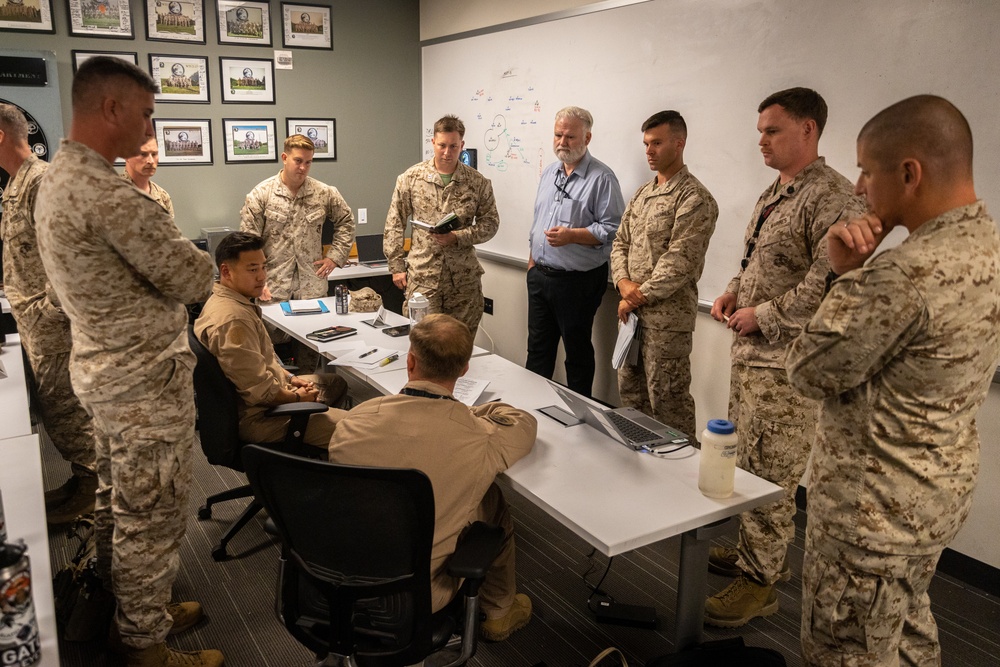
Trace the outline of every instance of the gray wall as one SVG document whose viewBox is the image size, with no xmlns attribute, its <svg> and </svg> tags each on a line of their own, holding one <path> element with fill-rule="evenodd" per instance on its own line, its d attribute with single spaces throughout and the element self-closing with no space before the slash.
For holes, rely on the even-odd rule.
<svg viewBox="0 0 1000 667">
<path fill-rule="evenodd" d="M 222 118 L 276 118 L 279 143 L 285 139 L 285 117 L 337 118 L 337 161 L 315 161 L 310 175 L 337 187 L 356 214 L 359 207 L 367 207 L 369 223 L 358 228 L 359 235 L 382 232 L 396 176 L 421 158 L 419 0 L 337 0 L 332 7 L 334 51 L 293 49 L 294 70 L 276 70 L 276 105 L 221 104 L 219 57 L 273 58 L 273 49 L 283 49 L 281 39 L 280 2 L 271 0 L 272 48 L 218 45 L 215 1 L 205 0 L 206 45 L 145 40 L 143 0 L 131 0 L 135 40 L 69 37 L 66 2 L 53 0 L 56 35 L 4 32 L 0 53 L 7 49 L 52 50 L 57 56 L 64 128 L 70 128 L 70 88 L 72 80 L 71 50 L 138 52 L 140 66 L 148 70 L 150 53 L 208 56 L 211 104 L 157 104 L 156 117 L 211 119 L 214 164 L 210 166 L 162 165 L 154 179 L 172 194 L 178 226 L 187 237 L 198 237 L 201 227 L 239 224 L 238 212 L 251 187 L 280 170 L 280 162 L 248 164 L 225 164 L 222 141 Z M 53 146 L 59 137 L 48 137 Z"/>
</svg>

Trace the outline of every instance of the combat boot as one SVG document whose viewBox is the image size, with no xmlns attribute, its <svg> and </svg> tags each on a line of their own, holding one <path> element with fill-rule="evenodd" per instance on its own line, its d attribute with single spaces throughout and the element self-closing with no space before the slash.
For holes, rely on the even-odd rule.
<svg viewBox="0 0 1000 667">
<path fill-rule="evenodd" d="M 161 642 L 145 649 L 135 650 L 130 650 L 126 658 L 126 667 L 221 667 L 224 663 L 223 654 L 217 650 L 204 650 L 191 652 L 179 651 L 168 648 L 165 643 Z"/>
<path fill-rule="evenodd" d="M 75 489 L 70 497 L 53 509 L 47 511 L 47 521 L 49 525 L 56 526 L 70 523 L 81 515 L 94 512 L 98 482 L 96 474 L 80 475 Z"/>
<path fill-rule="evenodd" d="M 741 627 L 754 618 L 767 616 L 776 613 L 779 607 L 774 586 L 762 585 L 741 573 L 734 582 L 713 597 L 708 598 L 705 605 L 704 622 L 709 625 L 725 628 Z"/>
<path fill-rule="evenodd" d="M 198 623 L 203 617 L 202 607 L 199 602 L 190 601 L 169 604 L 166 609 L 173 621 L 169 635 L 176 635 L 189 629 Z M 122 654 L 131 650 L 123 643 L 117 622 L 113 620 L 110 625 L 107 641 L 107 648 L 113 652 Z"/>
<path fill-rule="evenodd" d="M 713 573 L 722 576 L 733 577 L 740 576 L 743 572 L 738 566 L 738 552 L 736 548 L 712 547 L 709 553 L 708 570 Z M 791 579 L 791 572 L 786 556 L 782 569 L 779 574 L 779 580 L 786 582 Z"/>
<path fill-rule="evenodd" d="M 80 476 L 73 474 L 59 487 L 44 492 L 44 496 L 45 508 L 47 512 L 52 510 L 66 502 L 75 493 L 80 481 Z"/>
<path fill-rule="evenodd" d="M 505 615 L 499 618 L 484 620 L 480 626 L 480 635 L 484 640 L 496 642 L 505 640 L 512 634 L 528 624 L 532 615 L 532 604 L 530 598 L 526 595 L 519 593 L 515 595 L 514 603 Z"/>
</svg>

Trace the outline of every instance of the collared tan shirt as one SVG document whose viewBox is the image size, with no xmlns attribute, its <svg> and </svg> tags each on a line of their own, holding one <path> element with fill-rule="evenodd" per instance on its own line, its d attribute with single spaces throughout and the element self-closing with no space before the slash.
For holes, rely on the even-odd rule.
<svg viewBox="0 0 1000 667">
<path fill-rule="evenodd" d="M 4 287 L 25 350 L 32 356 L 65 353 L 71 349 L 70 322 L 62 310 L 47 278 L 38 249 L 34 216 L 39 186 L 49 164 L 30 154 L 9 182 L 2 199 L 3 213 L 0 223 L 0 235 L 3 241 L 3 271 Z"/>
<path fill-rule="evenodd" d="M 778 178 L 759 198 L 745 234 L 744 247 L 750 242 L 758 219 L 767 206 L 777 203 L 762 226 L 746 268 L 730 281 L 725 291 L 737 294 L 737 308 L 754 307 L 761 333 L 733 339 L 732 357 L 734 362 L 752 366 L 783 368 L 785 350 L 816 310 L 822 298 L 826 275 L 830 268 L 826 250 L 825 234 L 832 224 L 860 216 L 865 210 L 864 201 L 853 195 L 853 184 L 826 164 L 821 156 L 783 186 Z"/>
<path fill-rule="evenodd" d="M 312 263 L 323 259 L 322 230 L 327 219 L 333 222 L 333 236 L 330 248 L 324 257 L 334 261 L 337 266 L 345 266 L 353 242 L 355 223 L 351 209 L 336 188 L 308 176 L 295 196 L 281 180 L 280 173 L 260 183 L 248 194 L 241 212 L 241 230 L 261 236 L 265 241 L 264 249 L 271 293 L 275 300 L 324 297 L 328 293 L 328 279 L 316 275 L 317 268 Z"/>
<path fill-rule="evenodd" d="M 292 389 L 289 383 L 289 373 L 281 365 L 262 320 L 260 308 L 243 295 L 221 284 L 215 283 L 212 295 L 205 304 L 194 326 L 195 335 L 216 358 L 226 376 L 233 384 L 242 400 L 239 414 L 241 421 L 247 416 L 263 412 L 278 404 L 276 400 L 282 389 Z"/>
<path fill-rule="evenodd" d="M 337 463 L 360 465 L 414 468 L 423 471 L 431 479 L 435 503 L 435 530 L 431 564 L 433 609 L 438 610 L 447 604 L 458 590 L 458 582 L 445 574 L 446 559 L 454 552 L 460 533 L 475 519 L 478 506 L 498 474 L 529 453 L 535 442 L 537 422 L 528 412 L 497 402 L 471 408 L 448 398 L 437 399 L 399 394 L 372 399 L 355 407 L 338 423 L 330 444 L 330 460 Z M 444 388 L 433 382 L 409 382 L 408 387 L 443 396 L 451 396 Z"/>
<path fill-rule="evenodd" d="M 980 440 L 974 419 L 985 399 L 1000 352 L 1000 233 L 982 201 L 950 211 L 921 225 L 897 247 L 877 255 L 866 266 L 839 277 L 802 334 L 790 346 L 786 363 L 791 386 L 809 398 L 823 399 L 813 454 L 809 493 L 809 520 L 832 538 L 875 552 L 902 555 L 926 555 L 939 551 L 956 535 L 970 509 L 978 469 Z"/>
<path fill-rule="evenodd" d="M 413 166 L 397 178 L 384 230 L 384 248 L 390 273 L 402 273 L 409 267 L 408 278 L 423 286 L 438 287 L 442 276 L 461 274 L 480 275 L 484 272 L 476 257 L 473 246 L 488 241 L 496 234 L 500 222 L 491 182 L 476 170 L 460 163 L 446 187 L 431 159 Z M 403 242 L 407 223 L 411 218 L 433 224 L 454 211 L 462 225 L 454 232 L 458 243 L 446 247 L 438 246 L 430 232 L 417 228 L 412 230 L 410 251 L 404 264 Z"/>
<path fill-rule="evenodd" d="M 149 181 L 150 190 L 147 194 L 160 204 L 169 214 L 172 220 L 176 217 L 170 196 L 165 189 L 157 185 L 154 181 Z M 122 173 L 122 178 L 129 182 L 135 184 L 128 172 L 126 171 Z"/>
<path fill-rule="evenodd" d="M 612 247 L 611 264 L 614 284 L 625 278 L 641 284 L 640 289 L 648 303 L 635 311 L 644 328 L 674 331 L 693 331 L 697 312 L 698 297 L 697 284 L 704 267 L 706 253 L 719 213 L 718 205 L 708 190 L 684 166 L 664 184 L 658 185 L 655 177 L 637 191 L 627 206 Z"/>
<path fill-rule="evenodd" d="M 100 154 L 81 143 L 64 139 L 39 189 L 35 213 L 40 254 L 51 284 L 70 319 L 73 344 L 70 367 L 74 389 L 81 400 L 106 401 L 130 391 L 145 381 L 149 374 L 162 371 L 164 362 L 177 361 L 192 369 L 195 361 L 187 343 L 187 311 L 184 304 L 205 300 L 210 293 L 214 270 L 210 257 L 181 235 L 166 211 L 150 197 L 126 182 Z"/>
</svg>

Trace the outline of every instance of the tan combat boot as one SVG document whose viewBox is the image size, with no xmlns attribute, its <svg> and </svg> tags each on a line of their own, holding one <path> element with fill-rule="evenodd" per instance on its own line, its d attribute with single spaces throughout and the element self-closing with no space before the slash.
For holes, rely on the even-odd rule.
<svg viewBox="0 0 1000 667">
<path fill-rule="evenodd" d="M 144 649 L 136 650 L 130 650 L 126 659 L 126 667 L 221 667 L 224 663 L 222 652 L 215 650 L 206 650 L 191 652 L 176 651 L 167 647 L 165 643 L 160 643 Z"/>
<path fill-rule="evenodd" d="M 98 480 L 96 474 L 80 475 L 71 495 L 64 501 L 52 509 L 47 510 L 46 517 L 49 525 L 56 526 L 70 523 L 81 515 L 94 512 Z"/>
<path fill-rule="evenodd" d="M 779 607 L 774 586 L 761 585 L 742 573 L 734 582 L 713 597 L 708 598 L 705 605 L 704 622 L 709 625 L 725 628 L 733 628 L 743 626 L 753 618 L 766 616 L 776 613 Z"/>
</svg>

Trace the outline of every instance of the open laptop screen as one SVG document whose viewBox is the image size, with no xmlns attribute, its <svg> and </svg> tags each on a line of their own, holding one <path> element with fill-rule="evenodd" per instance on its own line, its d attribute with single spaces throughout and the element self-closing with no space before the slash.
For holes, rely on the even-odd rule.
<svg viewBox="0 0 1000 667">
<path fill-rule="evenodd" d="M 356 241 L 358 253 L 358 260 L 360 264 L 386 263 L 387 259 L 384 253 L 383 246 L 383 234 L 372 234 L 374 235 L 356 236 Z"/>
</svg>

